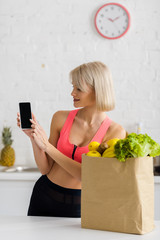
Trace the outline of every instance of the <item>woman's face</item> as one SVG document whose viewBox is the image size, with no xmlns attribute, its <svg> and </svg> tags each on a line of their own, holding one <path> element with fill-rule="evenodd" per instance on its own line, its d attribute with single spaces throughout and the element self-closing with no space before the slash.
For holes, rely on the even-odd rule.
<svg viewBox="0 0 160 240">
<path fill-rule="evenodd" d="M 79 89 L 74 83 L 73 85 L 73 89 L 71 93 L 71 96 L 73 96 L 73 101 L 75 109 L 76 108 L 90 106 L 92 106 L 96 104 L 95 93 L 95 91 L 91 88 L 88 86 L 87 87 L 87 92 L 84 92 Z"/>
</svg>

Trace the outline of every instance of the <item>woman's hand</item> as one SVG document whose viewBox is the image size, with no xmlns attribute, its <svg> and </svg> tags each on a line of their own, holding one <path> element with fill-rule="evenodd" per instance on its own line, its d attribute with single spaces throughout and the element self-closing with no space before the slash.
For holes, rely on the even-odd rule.
<svg viewBox="0 0 160 240">
<path fill-rule="evenodd" d="M 23 129 L 22 130 L 26 135 L 32 139 L 33 139 L 32 132 L 33 134 L 33 129 L 32 128 L 30 129 L 25 129 L 27 130 Z M 17 125 L 20 129 L 21 126 L 20 119 L 20 113 L 17 113 Z M 32 118 L 36 123 L 37 121 L 33 113 L 32 114 Z"/>
<path fill-rule="evenodd" d="M 30 119 L 31 123 L 32 123 L 31 128 L 32 126 L 32 131 L 31 135 L 36 143 L 39 147 L 41 150 L 46 151 L 47 147 L 49 144 L 48 138 L 45 132 L 41 126 L 40 126 L 38 122 L 32 119 Z"/>
</svg>

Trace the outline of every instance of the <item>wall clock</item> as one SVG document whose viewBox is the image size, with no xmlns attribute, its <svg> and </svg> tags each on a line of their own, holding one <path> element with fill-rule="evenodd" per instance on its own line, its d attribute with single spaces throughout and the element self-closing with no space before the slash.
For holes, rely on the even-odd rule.
<svg viewBox="0 0 160 240">
<path fill-rule="evenodd" d="M 130 15 L 128 11 L 125 7 L 120 4 L 116 3 L 108 3 L 99 8 L 95 16 L 95 26 L 99 34 L 105 38 L 110 39 L 116 39 L 121 37 L 125 34 L 126 34 L 130 26 Z"/>
</svg>

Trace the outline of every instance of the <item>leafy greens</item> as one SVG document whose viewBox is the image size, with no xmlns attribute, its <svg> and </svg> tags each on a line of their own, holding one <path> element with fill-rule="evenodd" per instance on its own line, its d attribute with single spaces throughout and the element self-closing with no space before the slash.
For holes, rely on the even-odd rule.
<svg viewBox="0 0 160 240">
<path fill-rule="evenodd" d="M 131 133 L 125 139 L 121 139 L 115 144 L 114 149 L 115 154 L 117 159 L 120 161 L 124 161 L 129 158 L 144 157 L 149 156 L 154 157 L 160 155 L 160 145 L 156 142 L 149 136 L 146 134 L 141 134 Z"/>
</svg>

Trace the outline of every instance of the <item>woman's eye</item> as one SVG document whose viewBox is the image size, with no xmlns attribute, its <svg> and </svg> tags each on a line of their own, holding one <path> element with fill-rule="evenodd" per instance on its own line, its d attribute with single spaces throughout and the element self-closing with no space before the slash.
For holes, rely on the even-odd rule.
<svg viewBox="0 0 160 240">
<path fill-rule="evenodd" d="M 77 86 L 72 86 L 72 88 L 78 90 L 76 91 L 81 91 L 81 89 L 76 87 Z"/>
</svg>

